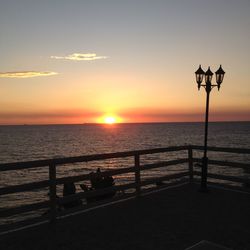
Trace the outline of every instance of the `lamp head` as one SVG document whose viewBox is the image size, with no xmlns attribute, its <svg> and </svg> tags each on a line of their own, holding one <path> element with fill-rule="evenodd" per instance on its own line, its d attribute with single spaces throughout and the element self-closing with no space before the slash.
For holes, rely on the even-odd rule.
<svg viewBox="0 0 250 250">
<path fill-rule="evenodd" d="M 202 69 L 201 66 L 201 64 L 196 72 L 195 71 L 196 77 L 196 81 L 198 85 L 198 91 L 200 89 L 202 81 L 203 81 L 203 78 L 205 73 Z"/>
<path fill-rule="evenodd" d="M 224 76 L 225 72 L 222 68 L 220 64 L 220 66 L 219 69 L 215 72 L 216 76 L 216 79 L 218 90 L 220 89 L 220 86 L 223 81 Z"/>
<path fill-rule="evenodd" d="M 205 73 L 205 80 L 206 84 L 211 84 L 212 80 L 213 73 L 210 69 L 210 66 L 207 71 Z"/>
</svg>

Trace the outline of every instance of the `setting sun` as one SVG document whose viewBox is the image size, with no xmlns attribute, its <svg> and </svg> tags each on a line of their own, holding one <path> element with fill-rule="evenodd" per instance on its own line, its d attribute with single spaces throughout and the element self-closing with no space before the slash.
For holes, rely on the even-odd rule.
<svg viewBox="0 0 250 250">
<path fill-rule="evenodd" d="M 107 124 L 114 124 L 122 122 L 122 120 L 119 116 L 111 114 L 105 114 L 107 115 L 103 115 L 103 116 L 98 118 L 97 121 L 98 123 Z"/>
<path fill-rule="evenodd" d="M 114 117 L 105 117 L 104 122 L 107 124 L 111 124 L 116 123 L 116 118 Z"/>
</svg>

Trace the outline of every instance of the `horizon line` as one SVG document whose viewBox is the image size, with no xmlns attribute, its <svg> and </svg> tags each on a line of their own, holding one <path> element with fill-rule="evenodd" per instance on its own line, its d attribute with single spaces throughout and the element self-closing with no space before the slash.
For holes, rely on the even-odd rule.
<svg viewBox="0 0 250 250">
<path fill-rule="evenodd" d="M 110 124 L 104 123 L 87 122 L 85 123 L 48 123 L 34 124 L 30 123 L 18 124 L 0 124 L 0 126 L 49 126 L 70 125 L 101 125 L 114 126 L 118 125 L 141 124 L 161 124 L 180 123 L 204 123 L 204 121 L 172 121 L 168 122 L 122 122 Z M 230 120 L 226 121 L 209 121 L 209 123 L 227 123 L 246 122 L 250 122 L 250 120 L 237 120 L 239 121 L 233 120 Z"/>
</svg>

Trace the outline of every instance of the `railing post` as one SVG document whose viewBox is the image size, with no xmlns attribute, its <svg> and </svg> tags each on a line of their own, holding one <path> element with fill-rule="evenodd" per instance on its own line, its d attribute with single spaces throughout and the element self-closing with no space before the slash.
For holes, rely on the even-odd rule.
<svg viewBox="0 0 250 250">
<path fill-rule="evenodd" d="M 50 182 L 49 189 L 50 207 L 50 221 L 51 223 L 55 222 L 56 218 L 56 212 L 57 214 L 56 207 L 57 207 L 56 200 L 56 165 L 54 164 L 50 164 L 49 167 L 49 178 Z"/>
<path fill-rule="evenodd" d="M 135 177 L 136 189 L 136 193 L 137 197 L 139 197 L 141 192 L 141 187 L 140 172 L 140 156 L 139 154 L 135 154 L 134 158 L 135 162 Z"/>
<path fill-rule="evenodd" d="M 193 151 L 191 146 L 189 146 L 188 149 L 188 155 L 189 171 L 189 182 L 192 183 L 193 183 Z"/>
</svg>

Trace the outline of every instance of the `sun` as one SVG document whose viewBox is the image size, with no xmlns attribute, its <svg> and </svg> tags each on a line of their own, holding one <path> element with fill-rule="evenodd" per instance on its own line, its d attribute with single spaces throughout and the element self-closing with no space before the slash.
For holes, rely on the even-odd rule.
<svg viewBox="0 0 250 250">
<path fill-rule="evenodd" d="M 104 123 L 109 124 L 113 124 L 117 122 L 115 117 L 109 116 L 108 116 L 104 118 Z"/>
<path fill-rule="evenodd" d="M 120 123 L 123 121 L 122 118 L 114 114 L 107 114 L 102 116 L 98 118 L 97 119 L 97 123 L 105 124 L 110 125 Z"/>
</svg>

